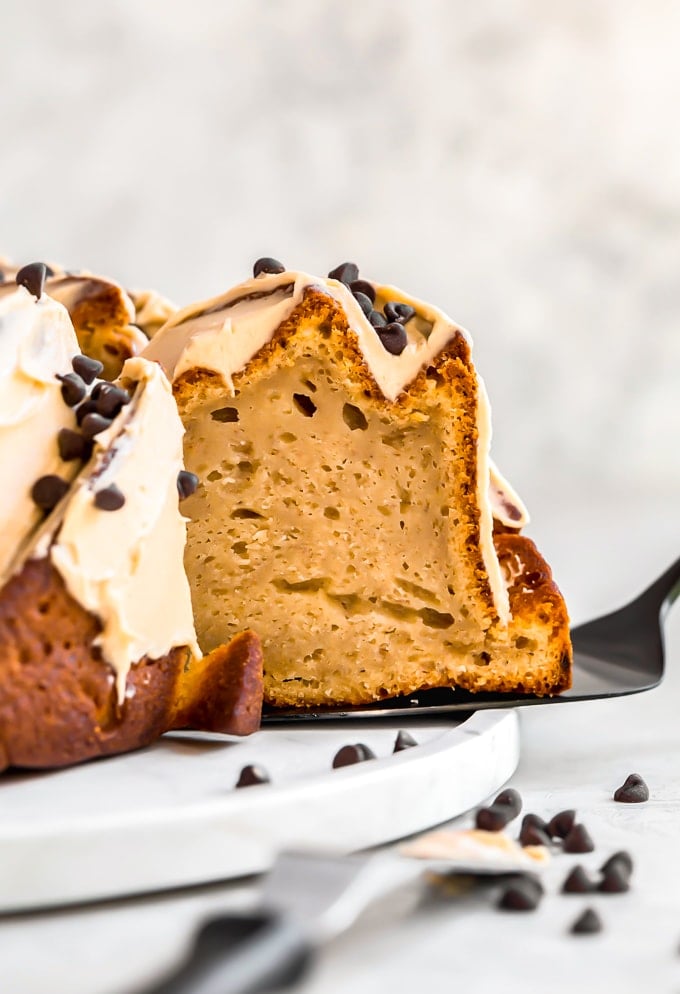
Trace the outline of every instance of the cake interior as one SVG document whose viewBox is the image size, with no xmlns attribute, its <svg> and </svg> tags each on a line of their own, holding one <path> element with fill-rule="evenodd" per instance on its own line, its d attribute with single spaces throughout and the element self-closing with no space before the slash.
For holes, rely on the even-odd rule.
<svg viewBox="0 0 680 994">
<path fill-rule="evenodd" d="M 394 695 L 403 688 L 454 683 L 463 672 L 489 666 L 485 636 L 495 616 L 490 599 L 479 597 L 479 584 L 466 543 L 477 548 L 478 534 L 466 471 L 455 445 L 457 436 L 474 432 L 474 422 L 461 423 L 470 404 L 463 399 L 442 418 L 433 382 L 431 406 L 420 403 L 418 409 L 375 401 L 338 373 L 338 359 L 317 339 L 314 349 L 287 355 L 286 361 L 255 369 L 230 397 L 225 388 L 196 390 L 186 418 L 185 456 L 188 468 L 198 475 L 202 486 L 182 507 L 190 519 L 186 566 L 193 593 L 198 637 L 204 650 L 210 650 L 247 623 L 261 635 L 264 650 L 267 699 L 289 704 L 344 700 L 351 703 Z"/>
</svg>

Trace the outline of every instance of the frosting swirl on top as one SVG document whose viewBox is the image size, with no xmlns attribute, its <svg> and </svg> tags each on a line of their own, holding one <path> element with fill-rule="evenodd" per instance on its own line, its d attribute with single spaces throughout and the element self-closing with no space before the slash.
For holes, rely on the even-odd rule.
<svg viewBox="0 0 680 994">
<path fill-rule="evenodd" d="M 38 301 L 23 287 L 8 284 L 0 287 L 0 464 L 10 476 L 0 490 L 0 586 L 18 549 L 44 516 L 31 498 L 31 488 L 39 477 L 53 474 L 69 480 L 77 473 L 78 463 L 64 463 L 60 457 L 56 440 L 59 429 L 76 427 L 73 411 L 64 403 L 57 374 L 71 373 L 71 360 L 79 351 L 77 339 L 65 308 L 44 294 Z"/>
</svg>

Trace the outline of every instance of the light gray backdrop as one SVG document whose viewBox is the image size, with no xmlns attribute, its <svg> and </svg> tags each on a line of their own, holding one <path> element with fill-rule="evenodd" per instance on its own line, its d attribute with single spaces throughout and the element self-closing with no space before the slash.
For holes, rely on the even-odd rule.
<svg viewBox="0 0 680 994">
<path fill-rule="evenodd" d="M 570 506 L 586 499 L 680 508 L 680 271 L 679 7 L 671 2 L 612 0 L 344 0 L 213 0 L 3 1 L 0 40 L 0 251 L 24 261 L 41 256 L 113 275 L 129 285 L 154 286 L 180 303 L 218 292 L 249 273 L 254 257 L 271 253 L 292 266 L 323 272 L 346 257 L 358 262 L 368 276 L 395 283 L 438 303 L 473 332 L 477 361 L 493 400 L 496 459 L 525 497 L 540 533 L 547 517 L 568 530 Z"/>
</svg>

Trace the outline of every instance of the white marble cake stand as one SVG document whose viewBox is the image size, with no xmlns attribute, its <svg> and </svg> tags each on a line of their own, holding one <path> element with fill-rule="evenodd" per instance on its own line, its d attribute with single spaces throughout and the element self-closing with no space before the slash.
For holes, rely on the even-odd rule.
<svg viewBox="0 0 680 994">
<path fill-rule="evenodd" d="M 51 773 L 11 773 L 0 778 L 0 911 L 19 910 L 134 894 L 237 877 L 266 870 L 278 849 L 285 846 L 328 848 L 347 852 L 404 837 L 445 821 L 482 802 L 513 774 L 520 756 L 517 712 L 478 712 L 458 724 L 433 720 L 407 726 L 420 745 L 393 755 L 392 750 L 399 725 L 387 721 L 269 727 L 245 740 L 206 734 L 175 734 L 140 752 Z M 332 771 L 332 758 L 342 745 L 363 741 L 378 759 Z M 233 790 L 242 766 L 257 762 L 267 770 L 273 783 Z"/>
</svg>

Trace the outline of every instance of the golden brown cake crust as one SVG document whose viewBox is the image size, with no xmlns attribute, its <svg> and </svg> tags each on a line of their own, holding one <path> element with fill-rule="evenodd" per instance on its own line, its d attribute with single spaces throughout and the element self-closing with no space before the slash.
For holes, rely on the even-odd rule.
<svg viewBox="0 0 680 994">
<path fill-rule="evenodd" d="M 141 659 L 128 674 L 126 698 L 122 708 L 118 707 L 112 671 L 92 644 L 100 629 L 99 622 L 71 597 L 58 573 L 47 559 L 30 560 L 4 587 L 0 596 L 0 770 L 9 766 L 40 768 L 58 767 L 146 746 L 168 730 L 188 727 L 244 735 L 258 729 L 262 696 L 262 657 L 259 641 L 253 632 L 245 632 L 190 667 L 188 649 L 176 648 L 160 659 Z"/>
</svg>

